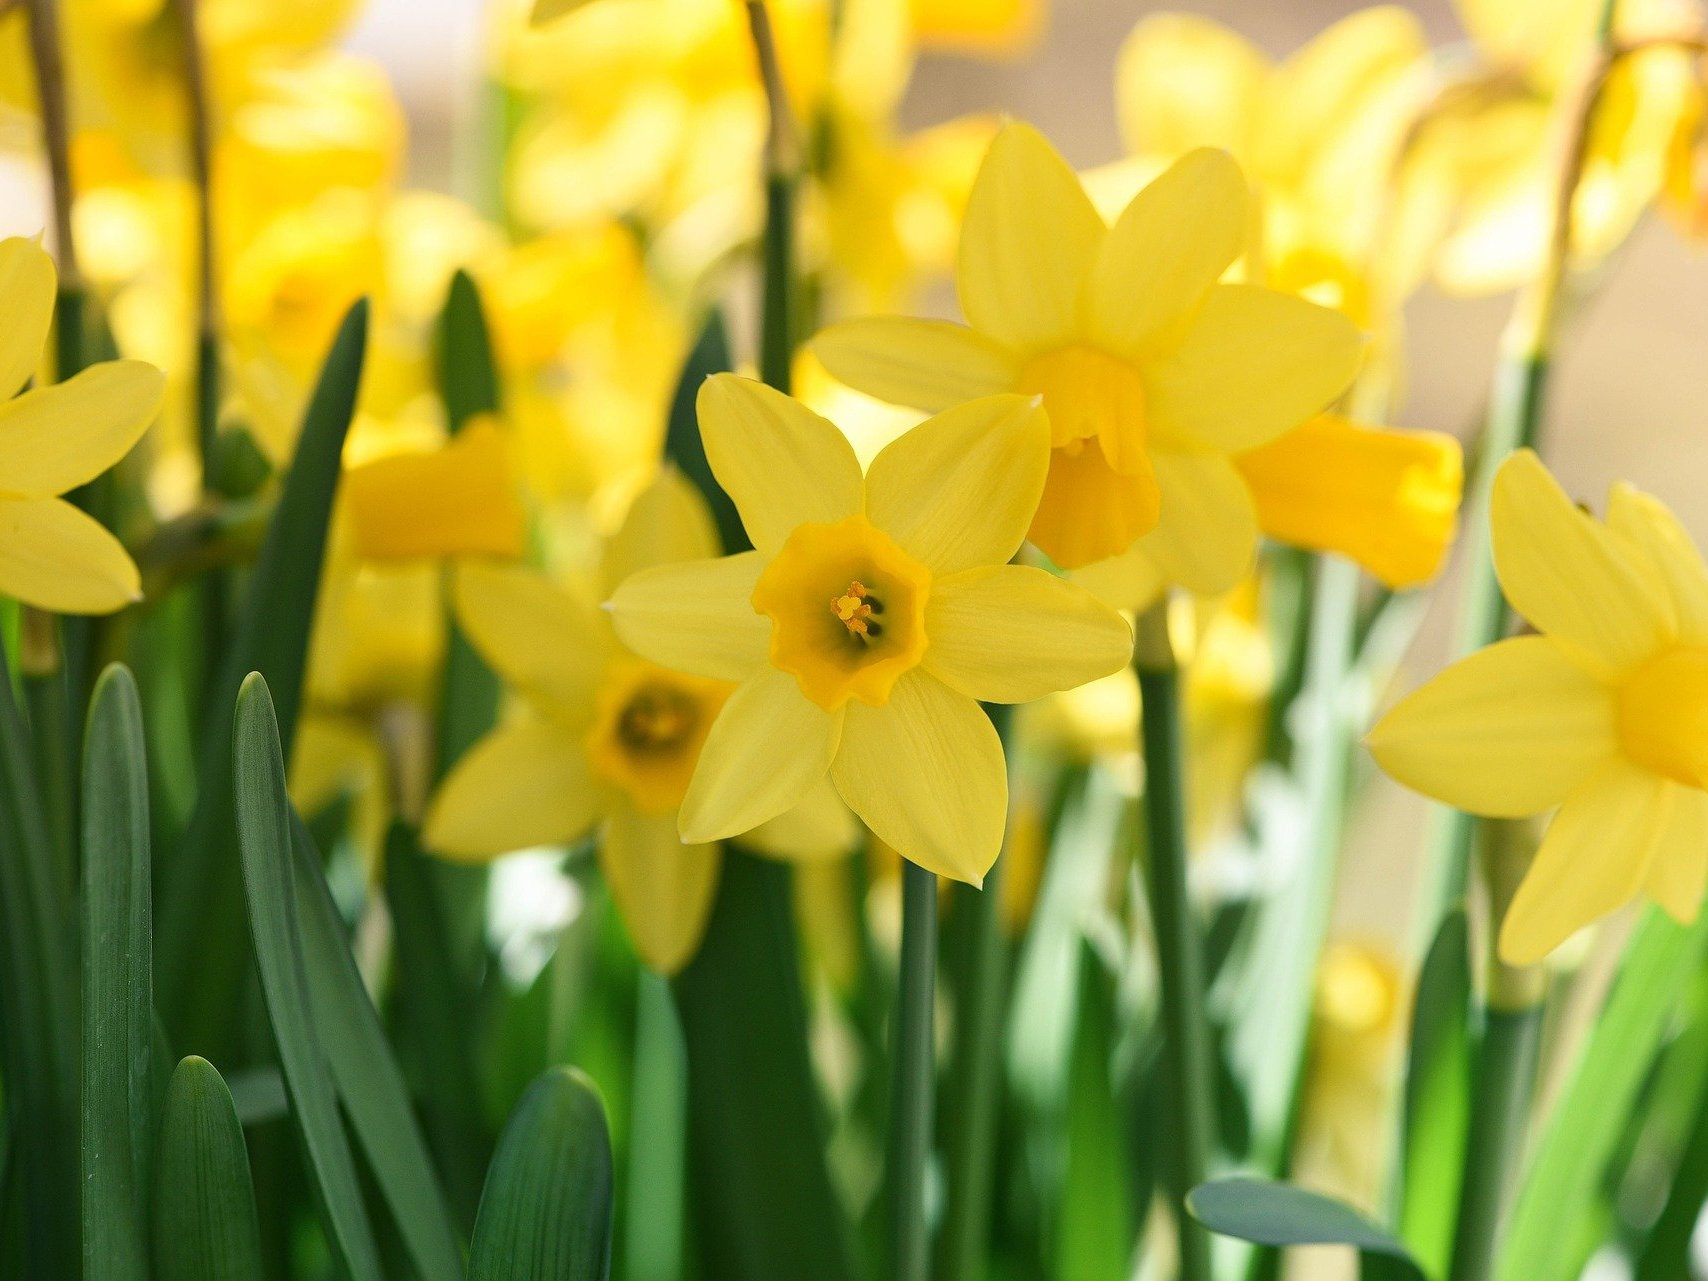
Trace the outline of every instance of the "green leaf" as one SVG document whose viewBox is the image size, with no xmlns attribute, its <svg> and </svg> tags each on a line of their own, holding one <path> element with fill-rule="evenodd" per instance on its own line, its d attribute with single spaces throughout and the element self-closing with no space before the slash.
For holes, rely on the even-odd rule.
<svg viewBox="0 0 1708 1281">
<path fill-rule="evenodd" d="M 1426 1274 L 1405 1248 L 1389 1231 L 1340 1201 L 1288 1184 L 1252 1178 L 1228 1178 L 1201 1184 L 1187 1196 L 1190 1213 L 1213 1232 L 1265 1246 L 1344 1244 L 1360 1251 L 1362 1274 L 1367 1281 L 1390 1277 L 1395 1281 L 1425 1281 Z"/>
<path fill-rule="evenodd" d="M 115 664 L 104 672 L 95 686 L 84 749 L 82 807 L 82 1159 L 83 1258 L 87 1277 L 147 1278 L 147 1179 L 154 1128 L 151 873 L 148 787 L 142 715 L 136 684 L 127 668 Z"/>
<path fill-rule="evenodd" d="M 73 1138 L 78 1127 L 77 964 L 72 918 L 42 810 L 28 732 L 18 706 L 4 652 L 0 650 L 0 1078 L 4 1079 L 6 1112 L 12 1128 L 9 1156 L 12 1169 L 30 1171 L 22 1183 L 24 1275 L 48 1277 L 75 1275 L 77 1265 L 78 1145 Z"/>
<path fill-rule="evenodd" d="M 1607 1001 L 1541 1133 L 1514 1204 L 1496 1274 L 1503 1281 L 1523 1281 L 1558 1276 L 1574 1251 L 1574 1238 L 1560 1226 L 1579 1221 L 1598 1188 L 1634 1102 L 1708 942 L 1708 913 L 1687 930 L 1656 909 L 1649 910 L 1636 930 Z"/>
<path fill-rule="evenodd" d="M 229 857 L 232 816 L 232 744 L 226 717 L 248 672 L 262 673 L 275 697 L 283 758 L 289 759 L 301 696 L 308 643 L 344 445 L 363 368 L 368 316 L 367 302 L 361 299 L 345 315 L 313 393 L 281 495 L 245 593 L 234 638 L 204 716 L 199 750 L 197 803 L 183 839 L 171 860 L 163 860 L 157 948 L 163 998 L 169 1002 L 167 1024 L 181 1043 L 208 1050 L 229 1045 L 237 1022 L 232 1011 L 249 964 L 242 929 L 242 892 L 234 860 Z"/>
<path fill-rule="evenodd" d="M 1418 980 L 1411 1025 L 1405 1084 L 1399 1226 L 1401 1236 L 1430 1275 L 1444 1275 L 1451 1257 L 1470 1108 L 1471 1039 L 1469 1021 L 1472 982 L 1467 917 L 1462 906 L 1444 916 L 1423 963 Z"/>
<path fill-rule="evenodd" d="M 613 1204 L 613 1161 L 603 1105 L 593 1084 L 573 1068 L 551 1068 L 530 1086 L 506 1123 L 483 1192 L 470 1257 L 470 1281 L 604 1281 L 609 1275 Z"/>
<path fill-rule="evenodd" d="M 255 673 L 245 680 L 237 699 L 234 736 L 234 783 L 237 832 L 252 935 L 263 994 L 311 1184 L 315 1190 L 329 1249 L 353 1281 L 380 1281 L 382 1274 L 353 1159 L 339 1116 L 319 1020 L 324 1011 L 312 1001 L 292 861 L 290 812 L 277 722 L 265 678 Z"/>
<path fill-rule="evenodd" d="M 461 1248 L 430 1156 L 410 1106 L 407 1089 L 358 970 L 307 829 L 292 812 L 292 842 L 302 946 L 312 1015 L 335 1089 L 408 1252 L 423 1281 L 462 1281 Z M 467 1028 L 449 1033 L 460 1039 L 468 1034 Z"/>
<path fill-rule="evenodd" d="M 230 1092 L 217 1070 L 205 1060 L 191 1055 L 179 1063 L 168 1084 L 156 1155 L 153 1218 L 154 1281 L 258 1281 L 263 1276 L 255 1198 L 245 1145 Z M 90 1278 L 107 1274 L 90 1272 Z"/>
<path fill-rule="evenodd" d="M 500 386 L 484 309 L 476 283 L 466 271 L 459 269 L 452 277 L 440 319 L 439 375 L 447 419 L 453 431 L 461 430 L 469 418 L 479 414 L 496 412 L 500 404 Z"/>
<path fill-rule="evenodd" d="M 698 424 L 696 404 L 701 384 L 712 374 L 729 370 L 732 366 L 728 337 L 720 311 L 711 311 L 686 362 L 673 395 L 664 449 L 666 457 L 699 489 L 709 505 L 726 554 L 752 548 L 734 503 L 716 482 L 706 455 Z"/>
</svg>

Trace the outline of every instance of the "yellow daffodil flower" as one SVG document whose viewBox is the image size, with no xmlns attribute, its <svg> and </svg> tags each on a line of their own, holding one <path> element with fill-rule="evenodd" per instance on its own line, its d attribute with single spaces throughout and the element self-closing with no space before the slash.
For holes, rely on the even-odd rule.
<svg viewBox="0 0 1708 1281">
<path fill-rule="evenodd" d="M 1134 198 L 1112 228 L 1104 225 L 1076 175 L 1039 133 L 1013 123 L 994 140 L 971 194 L 961 240 L 957 285 L 967 324 L 900 318 L 859 319 L 834 325 L 815 338 L 812 348 L 835 377 L 883 399 L 935 410 L 975 396 L 1007 391 L 1041 395 L 1051 424 L 1050 474 L 1029 535 L 1057 564 L 1073 569 L 1129 552 L 1169 581 L 1208 595 L 1229 589 L 1249 567 L 1259 533 L 1252 501 L 1231 457 L 1272 440 L 1320 410 L 1347 387 L 1359 363 L 1362 341 L 1347 318 L 1295 297 L 1252 286 L 1217 283 L 1244 245 L 1247 223 L 1247 191 L 1237 165 L 1224 153 L 1204 148 L 1185 157 Z"/>
<path fill-rule="evenodd" d="M 1520 451 L 1502 464 L 1493 489 L 1491 521 L 1495 567 L 1508 602 L 1542 633 L 1501 641 L 1454 665 L 1402 701 L 1370 732 L 1369 748 L 1384 769 L 1407 786 L 1472 813 L 1501 818 L 1524 818 L 1559 806 L 1500 929 L 1499 952 L 1510 965 L 1537 963 L 1571 934 L 1643 892 L 1681 922 L 1695 918 L 1708 872 L 1708 570 L 1684 530 L 1662 503 L 1624 484 L 1613 486 L 1605 524 L 1576 508 L 1530 451 Z"/>
<path fill-rule="evenodd" d="M 158 370 L 137 360 L 98 363 L 60 384 L 21 391 L 37 371 L 52 319 L 57 276 L 50 256 L 33 239 L 13 238 L 0 241 L 0 306 L 7 318 L 0 332 L 0 396 L 12 397 L 0 402 L 0 593 L 49 611 L 78 614 L 107 614 L 141 598 L 139 570 L 115 537 L 61 495 L 92 480 L 118 462 L 140 438 L 160 408 L 165 382 Z"/>
<path fill-rule="evenodd" d="M 1019 548 L 1043 487 L 1048 463 L 1048 424 L 1036 403 L 1012 396 L 984 398 L 930 418 L 878 453 L 864 477 L 850 442 L 835 426 L 781 393 L 733 375 L 716 375 L 699 392 L 699 420 L 711 467 L 739 510 L 756 550 L 731 557 L 655 569 L 623 582 L 610 602 L 618 633 L 638 654 L 704 678 L 739 682 L 712 726 L 682 805 L 683 839 L 708 842 L 749 829 L 795 804 L 826 778 L 877 836 L 928 870 L 977 884 L 996 858 L 1003 833 L 1007 791 L 1001 743 L 976 700 L 1020 702 L 1108 674 L 1130 657 L 1130 633 L 1122 620 L 1086 592 L 1036 569 L 1005 564 Z"/>
<path fill-rule="evenodd" d="M 717 838 L 679 839 L 676 816 L 715 720 L 735 687 L 726 680 L 687 673 L 638 657 L 616 641 L 605 614 L 533 571 L 468 562 L 458 568 L 454 589 L 457 617 L 473 643 L 521 697 L 527 711 L 486 736 L 458 763 L 430 804 L 424 831 L 426 847 L 451 858 L 481 860 L 524 847 L 571 842 L 599 826 L 599 864 L 644 961 L 669 974 L 695 953 L 711 906 L 722 860 Z M 705 557 L 717 546 L 709 515 L 685 479 L 667 470 L 640 496 L 606 553 L 605 583 L 649 567 Z M 852 844 L 851 823 L 827 787 L 764 816 L 778 821 L 765 831 L 759 819 L 718 835 L 741 836 L 761 852 L 797 858 L 834 857 Z"/>
<path fill-rule="evenodd" d="M 1048 18 L 1048 0 L 910 0 L 908 7 L 914 33 L 922 47 L 995 57 L 1016 58 L 1035 48 Z"/>
</svg>

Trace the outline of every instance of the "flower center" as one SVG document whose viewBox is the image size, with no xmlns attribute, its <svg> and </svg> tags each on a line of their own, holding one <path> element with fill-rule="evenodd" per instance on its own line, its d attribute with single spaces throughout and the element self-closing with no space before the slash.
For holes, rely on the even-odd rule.
<svg viewBox="0 0 1708 1281">
<path fill-rule="evenodd" d="M 1660 775 L 1697 788 L 1708 789 L 1708 648 L 1679 644 L 1661 652 L 1634 670 L 1619 691 L 1617 714 L 1618 734 L 1625 753 L 1632 761 Z"/>
<path fill-rule="evenodd" d="M 593 769 L 601 778 L 624 791 L 638 811 L 651 814 L 667 813 L 680 806 L 710 726 L 732 688 L 726 683 L 684 675 L 638 660 L 620 660 L 613 664 L 595 699 L 595 717 L 586 742 Z"/>
<path fill-rule="evenodd" d="M 885 704 L 896 679 L 919 662 L 925 651 L 924 613 L 931 573 L 860 515 L 832 524 L 806 524 L 795 529 L 758 580 L 751 600 L 755 609 L 772 620 L 770 660 L 776 668 L 794 675 L 806 696 L 828 710 L 836 710 L 853 697 L 875 706 Z"/>
<path fill-rule="evenodd" d="M 1021 393 L 1041 395 L 1051 426 L 1053 448 L 1078 454 L 1089 440 L 1097 440 L 1110 467 L 1129 476 L 1145 467 L 1146 401 L 1143 381 L 1137 366 L 1089 346 L 1075 345 L 1033 357 L 1022 370 L 1019 387 Z"/>
</svg>

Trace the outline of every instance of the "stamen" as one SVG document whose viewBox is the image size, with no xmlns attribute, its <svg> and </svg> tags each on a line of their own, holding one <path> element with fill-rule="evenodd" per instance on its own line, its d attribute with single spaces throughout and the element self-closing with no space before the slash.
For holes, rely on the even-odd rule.
<svg viewBox="0 0 1708 1281">
<path fill-rule="evenodd" d="M 847 592 L 832 598 L 831 606 L 834 613 L 852 635 L 867 639 L 881 635 L 882 627 L 873 620 L 874 615 L 882 612 L 882 603 L 871 596 L 869 590 L 858 579 L 850 582 Z"/>
</svg>

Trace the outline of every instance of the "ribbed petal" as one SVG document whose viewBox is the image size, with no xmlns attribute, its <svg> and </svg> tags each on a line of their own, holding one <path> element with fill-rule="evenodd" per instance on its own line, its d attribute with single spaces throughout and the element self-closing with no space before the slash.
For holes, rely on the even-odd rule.
<svg viewBox="0 0 1708 1281">
<path fill-rule="evenodd" d="M 1158 451 L 1153 458 L 1161 494 L 1161 516 L 1156 528 L 1137 542 L 1137 551 L 1152 562 L 1161 581 L 1200 595 L 1216 595 L 1232 589 L 1252 567 L 1258 539 L 1258 526 L 1250 492 L 1231 462 L 1224 455 Z"/>
<path fill-rule="evenodd" d="M 766 663 L 771 627 L 770 620 L 755 610 L 751 602 L 754 586 L 767 561 L 762 552 L 752 551 L 732 556 L 657 566 L 626 578 L 615 590 L 608 607 L 618 636 L 635 653 L 674 670 L 725 680 L 744 681 Z"/>
<path fill-rule="evenodd" d="M 599 818 L 604 792 L 592 777 L 579 735 L 554 722 L 532 718 L 499 727 L 477 742 L 455 765 L 429 804 L 423 829 L 423 844 L 435 853 L 463 861 L 482 861 L 512 851 L 535 846 L 565 844 L 585 834 Z"/>
<path fill-rule="evenodd" d="M 46 610 L 72 614 L 106 614 L 141 599 L 140 579 L 136 566 L 118 540 L 97 522 L 62 498 L 21 498 L 0 495 L 0 593 Z"/>
<path fill-rule="evenodd" d="M 1665 581 L 1677 615 L 1680 639 L 1697 644 L 1708 644 L 1708 568 L 1704 567 L 1702 556 L 1691 537 L 1670 510 L 1656 498 L 1620 482 L 1612 487 L 1607 518 L 1608 527 L 1637 545 Z"/>
<path fill-rule="evenodd" d="M 458 621 L 480 653 L 507 682 L 567 721 L 591 714 L 594 695 L 613 650 L 608 628 L 592 608 L 531 569 L 471 562 L 458 566 L 452 594 Z"/>
<path fill-rule="evenodd" d="M 818 863 L 843 857 L 852 852 L 860 832 L 858 824 L 826 775 L 792 808 L 752 829 L 740 838 L 743 846 L 772 858 L 794 863 Z"/>
<path fill-rule="evenodd" d="M 1656 845 L 1643 889 L 1662 909 L 1682 924 L 1690 924 L 1696 919 L 1708 879 L 1708 792 L 1674 783 L 1673 809 L 1668 823 Z"/>
<path fill-rule="evenodd" d="M 0 405 L 0 491 L 33 496 L 54 496 L 85 484 L 119 461 L 134 445 L 157 415 L 163 398 L 165 381 L 159 370 L 141 361 L 123 360 L 96 364 L 63 383 L 38 387 Z"/>
<path fill-rule="evenodd" d="M 632 575 L 655 566 L 717 558 L 721 549 L 713 519 L 702 495 L 675 467 L 667 464 L 633 500 L 620 528 L 606 544 L 601 570 L 607 594 Z"/>
<path fill-rule="evenodd" d="M 895 317 L 871 317 L 845 321 L 826 328 L 813 338 L 809 347 L 833 377 L 862 392 L 892 403 L 935 413 L 973 399 L 1015 390 L 1020 376 L 1020 363 L 995 341 L 966 326 L 944 321 Z"/>
<path fill-rule="evenodd" d="M 678 836 L 675 814 L 642 815 L 621 806 L 612 813 L 602 833 L 598 855 L 602 873 L 627 926 L 637 954 L 647 966 L 667 976 L 676 973 L 697 952 L 716 893 L 722 855 L 718 844 L 684 844 Z"/>
<path fill-rule="evenodd" d="M 37 371 L 51 325 L 57 276 L 52 258 L 34 238 L 14 237 L 0 240 L 0 302 L 6 310 L 6 323 L 0 326 L 0 400 L 12 397 Z"/>
</svg>

